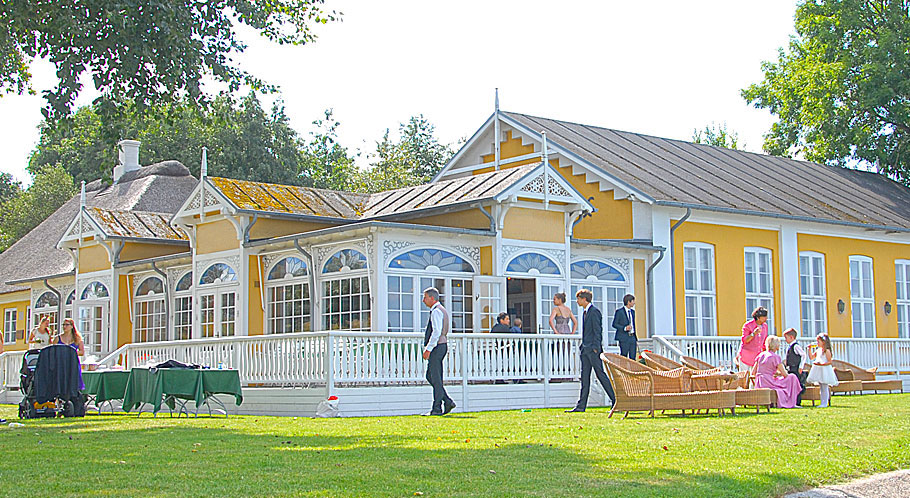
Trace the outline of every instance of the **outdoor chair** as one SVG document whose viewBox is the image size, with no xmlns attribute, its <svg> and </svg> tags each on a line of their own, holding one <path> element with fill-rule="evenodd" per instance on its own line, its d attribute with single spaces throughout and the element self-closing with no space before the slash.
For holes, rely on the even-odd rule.
<svg viewBox="0 0 910 498">
<path fill-rule="evenodd" d="M 861 381 L 862 385 L 861 389 L 864 391 L 873 391 L 877 393 L 880 391 L 886 391 L 890 392 L 897 391 L 903 392 L 903 383 L 900 379 L 878 380 L 876 378 L 877 367 L 869 369 L 862 369 L 862 368 L 842 360 L 833 360 L 833 365 L 835 369 L 850 373 L 850 380 L 856 380 Z"/>
<path fill-rule="evenodd" d="M 647 365 L 657 371 L 667 371 L 679 368 L 685 368 L 692 371 L 692 390 L 697 391 L 702 391 L 719 390 L 729 388 L 728 383 L 735 380 L 732 376 L 722 369 L 713 367 L 706 369 L 696 369 L 657 354 L 650 352 L 642 352 L 641 355 Z"/>
<path fill-rule="evenodd" d="M 659 393 L 678 393 L 689 392 L 691 389 L 691 380 L 692 374 L 690 370 L 684 368 L 680 368 L 668 371 L 657 371 L 640 363 L 623 356 L 613 353 L 602 353 L 601 357 L 604 362 L 611 362 L 616 364 L 626 370 L 637 373 L 654 373 L 653 380 L 655 391 Z"/>
<path fill-rule="evenodd" d="M 641 355 L 647 365 L 648 366 L 656 370 L 662 370 L 667 371 L 684 367 L 684 365 L 668 358 L 651 352 L 643 351 Z"/>
<path fill-rule="evenodd" d="M 616 412 L 624 412 L 624 418 L 631 412 L 647 411 L 653 419 L 656 410 L 682 410 L 685 415 L 685 410 L 717 410 L 720 417 L 728 409 L 735 415 L 735 391 L 699 391 L 675 393 L 660 393 L 656 391 L 655 380 L 661 372 L 647 371 L 632 371 L 621 366 L 604 352 L 601 356 L 614 389 L 616 400 L 611 409 L 609 418 Z M 683 368 L 680 372 L 686 372 Z"/>
<path fill-rule="evenodd" d="M 716 368 L 708 363 L 693 357 L 687 356 L 681 356 L 681 363 L 686 366 L 695 370 L 710 370 Z"/>
</svg>

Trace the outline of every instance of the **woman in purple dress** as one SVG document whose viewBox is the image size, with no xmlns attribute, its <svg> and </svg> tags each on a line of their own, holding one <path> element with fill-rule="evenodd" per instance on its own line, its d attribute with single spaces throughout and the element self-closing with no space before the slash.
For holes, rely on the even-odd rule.
<svg viewBox="0 0 910 498">
<path fill-rule="evenodd" d="M 752 372 L 755 377 L 755 387 L 774 389 L 777 393 L 777 403 L 779 408 L 792 408 L 796 406 L 796 400 L 801 391 L 801 386 L 797 376 L 787 372 L 778 353 L 780 342 L 779 338 L 775 336 L 768 336 L 765 342 L 765 350 L 757 356 Z"/>
</svg>

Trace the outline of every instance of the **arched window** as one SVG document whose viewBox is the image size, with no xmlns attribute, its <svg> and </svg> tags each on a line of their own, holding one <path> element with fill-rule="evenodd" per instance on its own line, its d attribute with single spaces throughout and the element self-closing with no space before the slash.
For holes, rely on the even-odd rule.
<svg viewBox="0 0 910 498">
<path fill-rule="evenodd" d="M 421 304 L 423 290 L 434 286 L 440 293 L 440 301 L 449 312 L 452 321 L 450 329 L 453 332 L 470 332 L 473 327 L 473 280 L 474 266 L 463 258 L 445 250 L 428 248 L 408 251 L 392 258 L 387 273 L 387 310 L 388 320 L 387 327 L 389 332 L 409 332 L 422 331 L 429 319 L 429 310 Z"/>
<path fill-rule="evenodd" d="M 67 296 L 66 305 L 71 305 L 74 303 L 75 299 L 75 290 L 72 290 L 68 297 Z"/>
<path fill-rule="evenodd" d="M 160 278 L 152 276 L 147 278 L 140 283 L 135 293 L 135 311 L 133 323 L 134 327 L 134 342 L 152 342 L 163 341 L 167 339 L 167 332 L 165 318 L 164 283 Z"/>
<path fill-rule="evenodd" d="M 236 288 L 237 276 L 233 268 L 224 263 L 215 263 L 208 267 L 203 273 L 199 281 L 200 286 L 205 288 L 200 289 L 199 302 L 200 329 L 202 337 L 223 337 L 235 335 L 236 322 L 237 292 Z"/>
<path fill-rule="evenodd" d="M 97 300 L 109 298 L 109 293 L 107 287 L 99 281 L 95 281 L 88 284 L 83 290 L 81 297 L 81 301 Z"/>
<path fill-rule="evenodd" d="M 370 312 L 371 306 L 369 280 L 367 273 L 367 260 L 365 254 L 353 249 L 343 249 L 332 255 L 323 266 L 321 279 L 323 306 L 323 329 L 328 330 L 370 330 Z"/>
<path fill-rule="evenodd" d="M 513 258 L 508 264 L 506 268 L 507 272 L 537 275 L 560 275 L 559 268 L 553 260 L 543 254 L 535 253 L 526 253 Z"/>
<path fill-rule="evenodd" d="M 33 316 L 33 327 L 37 327 L 42 319 L 46 317 L 49 321 L 49 328 L 57 332 L 58 324 L 59 299 L 55 293 L 48 291 L 41 294 L 35 302 Z"/>
<path fill-rule="evenodd" d="M 309 283 L 307 279 L 308 267 L 304 261 L 296 257 L 286 257 L 274 265 L 268 272 L 266 285 L 268 322 L 267 333 L 288 333 L 308 331 L 312 331 L 311 318 L 311 301 Z"/>
<path fill-rule="evenodd" d="M 65 318 L 72 318 L 73 314 L 73 306 L 75 302 L 75 290 L 71 291 L 66 300 L 64 314 L 65 312 Z"/>
<path fill-rule="evenodd" d="M 192 339 L 192 303 L 193 271 L 188 271 L 178 279 L 175 290 L 174 301 L 174 331 L 176 340 Z"/>
<path fill-rule="evenodd" d="M 581 324 L 581 313 L 574 296 L 579 289 L 586 288 L 592 292 L 593 296 L 592 304 L 602 311 L 604 322 L 604 330 L 608 330 L 614 311 L 623 305 L 622 299 L 629 289 L 629 284 L 624 273 L 612 265 L 599 260 L 589 259 L 584 259 L 573 262 L 570 266 L 570 275 L 572 280 L 571 293 L 567 298 L 572 309 Z M 615 344 L 613 333 L 605 334 L 605 340 L 609 335 L 608 344 Z"/>
</svg>

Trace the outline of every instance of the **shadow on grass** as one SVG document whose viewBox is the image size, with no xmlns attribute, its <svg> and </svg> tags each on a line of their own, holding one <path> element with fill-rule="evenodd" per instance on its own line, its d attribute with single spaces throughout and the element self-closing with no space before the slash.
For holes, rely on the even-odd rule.
<svg viewBox="0 0 910 498">
<path fill-rule="evenodd" d="M 592 458 L 579 455 L 568 445 L 504 442 L 502 438 L 486 436 L 467 438 L 449 431 L 401 434 L 319 435 L 314 431 L 333 428 L 306 424 L 269 427 L 255 425 L 256 420 L 244 420 L 244 427 L 212 427 L 220 421 L 209 419 L 206 427 L 188 427 L 185 420 L 153 427 L 130 427 L 122 415 L 67 423 L 31 423 L 20 431 L 0 433 L 0 458 L 26 462 L 43 461 L 48 466 L 27 466 L 20 472 L 2 474 L 5 490 L 22 489 L 41 481 L 43 490 L 60 494 L 136 496 L 412 496 L 416 493 L 434 496 L 767 496 L 802 487 L 805 483 L 796 477 L 770 472 L 754 475 L 688 472 L 637 462 L 622 454 L 608 454 Z M 98 422 L 112 422 L 109 430 L 98 430 Z M 45 472 L 49 469 L 67 468 L 79 471 Z"/>
</svg>

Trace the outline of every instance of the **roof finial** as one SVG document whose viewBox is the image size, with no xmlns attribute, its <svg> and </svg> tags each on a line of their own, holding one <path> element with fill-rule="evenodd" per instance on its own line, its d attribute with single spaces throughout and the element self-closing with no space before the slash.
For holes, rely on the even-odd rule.
<svg viewBox="0 0 910 498">
<path fill-rule="evenodd" d="M 548 189 L 549 182 L 548 169 L 549 169 L 547 135 L 546 131 L 542 130 L 541 132 L 542 142 L 542 157 L 544 169 L 543 174 L 544 178 L 543 182 L 544 204 L 546 209 L 548 208 L 549 200 L 549 187 Z"/>
<path fill-rule="evenodd" d="M 200 179 L 207 177 L 207 147 L 203 146 L 202 151 L 202 156 L 200 174 Z"/>
<path fill-rule="evenodd" d="M 80 208 L 85 208 L 86 204 L 86 184 L 84 180 L 81 182 L 80 203 Z"/>
<path fill-rule="evenodd" d="M 499 109 L 499 103 L 498 88 L 495 88 L 495 109 L 498 113 Z"/>
<path fill-rule="evenodd" d="M 501 132 L 500 117 L 499 104 L 498 87 L 495 91 L 494 118 L 494 170 L 497 171 L 500 169 L 501 153 Z"/>
</svg>

